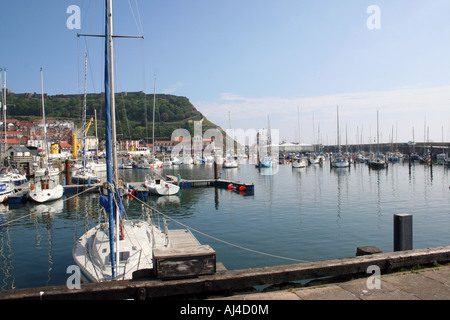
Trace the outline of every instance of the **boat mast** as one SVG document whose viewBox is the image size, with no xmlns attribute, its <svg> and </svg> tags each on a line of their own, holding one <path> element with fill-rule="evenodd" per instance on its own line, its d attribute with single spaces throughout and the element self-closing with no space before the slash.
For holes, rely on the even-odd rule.
<svg viewBox="0 0 450 320">
<path fill-rule="evenodd" d="M 85 73 L 84 92 L 83 112 L 83 126 L 84 124 L 83 133 L 83 146 L 82 150 L 83 154 L 83 168 L 86 168 L 86 121 L 86 117 L 87 89 L 87 53 L 85 56 Z"/>
<path fill-rule="evenodd" d="M 378 114 L 378 109 L 377 111 L 377 157 L 379 154 L 379 129 Z"/>
<path fill-rule="evenodd" d="M 6 111 L 7 107 L 6 98 L 6 68 L 2 71 L 4 71 L 4 84 L 3 97 L 2 95 L 3 101 L 3 108 L 4 126 L 4 143 L 5 161 L 7 161 L 7 124 Z"/>
<path fill-rule="evenodd" d="M 154 80 L 154 88 L 153 107 L 153 111 L 152 115 L 153 119 L 152 127 L 152 150 L 154 161 L 155 159 L 155 137 L 154 133 L 155 129 L 155 117 L 156 99 L 156 77 Z"/>
<path fill-rule="evenodd" d="M 339 124 L 339 118 L 338 105 L 337 108 L 337 137 L 338 153 L 342 152 L 341 151 L 340 145 Z"/>
<path fill-rule="evenodd" d="M 45 108 L 44 101 L 43 82 L 43 72 L 42 68 L 40 68 L 41 86 L 41 96 L 42 108 L 43 124 L 45 149 L 44 149 L 46 157 L 45 166 L 47 173 L 48 171 L 48 150 L 47 131 L 46 127 Z"/>
<path fill-rule="evenodd" d="M 154 133 L 155 125 L 155 117 L 156 97 L 156 78 L 155 76 L 154 83 L 154 88 L 153 103 L 152 122 L 152 155 L 153 159 L 152 171 L 151 170 L 152 175 L 152 179 L 154 179 L 154 171 L 156 163 L 155 150 L 155 137 Z"/>
<path fill-rule="evenodd" d="M 1 154 L 2 156 L 1 149 L 1 140 L 0 143 L 0 177 L 1 175 Z M 2 101 L 0 101 L 0 108 L 2 107 L 2 103 L 4 103 L 3 100 L 3 95 L 0 95 L 2 99 Z M 0 85 L 1 83 L 1 73 L 2 69 L 0 67 Z M 5 150 L 5 158 L 6 156 L 6 148 Z M 5 139 L 6 141 L 6 136 L 4 137 Z"/>
<path fill-rule="evenodd" d="M 115 208 L 114 204 L 115 180 L 115 176 L 117 172 L 113 166 L 116 166 L 115 151 L 115 116 L 114 107 L 115 103 L 114 96 L 113 65 L 113 48 L 112 25 L 112 0 L 105 0 L 105 69 L 105 75 L 104 79 L 105 83 L 105 129 L 106 151 L 107 175 L 107 181 L 109 185 L 108 190 L 109 233 L 110 245 L 111 275 L 113 280 L 116 276 L 116 256 L 114 253 L 114 220 Z"/>
</svg>

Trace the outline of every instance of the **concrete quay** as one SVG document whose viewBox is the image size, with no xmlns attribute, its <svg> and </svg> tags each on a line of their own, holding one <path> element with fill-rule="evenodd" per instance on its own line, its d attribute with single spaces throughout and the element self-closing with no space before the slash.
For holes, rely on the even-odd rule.
<svg viewBox="0 0 450 320">
<path fill-rule="evenodd" d="M 281 290 L 266 292 L 243 294 L 239 294 L 226 297 L 216 297 L 211 300 L 450 300 L 450 263 L 442 266 L 409 271 L 380 275 L 378 285 L 375 279 L 370 275 L 360 278 L 342 282 L 323 284 L 315 286 L 298 288 L 288 288 Z"/>
</svg>

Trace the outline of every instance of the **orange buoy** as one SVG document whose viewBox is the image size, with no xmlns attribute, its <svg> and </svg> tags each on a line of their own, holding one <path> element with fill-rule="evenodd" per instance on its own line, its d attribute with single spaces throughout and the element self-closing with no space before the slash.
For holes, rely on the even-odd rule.
<svg viewBox="0 0 450 320">
<path fill-rule="evenodd" d="M 233 185 L 231 184 L 230 185 L 229 183 L 228 188 L 230 191 L 233 187 Z"/>
<path fill-rule="evenodd" d="M 240 186 L 239 189 L 239 191 L 245 191 L 246 187 L 244 186 Z"/>
</svg>

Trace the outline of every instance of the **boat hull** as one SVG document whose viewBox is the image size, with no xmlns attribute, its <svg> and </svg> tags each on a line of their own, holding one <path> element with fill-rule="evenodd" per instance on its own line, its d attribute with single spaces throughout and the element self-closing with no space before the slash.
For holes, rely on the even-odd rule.
<svg viewBox="0 0 450 320">
<path fill-rule="evenodd" d="M 162 248 L 170 247 L 171 243 L 160 229 L 144 220 L 124 220 L 122 227 L 124 238 L 120 242 L 120 248 L 119 263 L 116 280 L 127 280 L 132 279 L 133 272 L 143 269 L 153 269 L 153 248 L 157 247 Z M 110 248 L 107 223 L 100 224 L 89 230 L 78 239 L 75 243 L 72 252 L 72 257 L 82 273 L 82 279 L 86 282 L 99 282 L 113 280 L 111 275 Z"/>
<path fill-rule="evenodd" d="M 55 200 L 62 198 L 63 194 L 64 194 L 64 190 L 62 186 L 58 184 L 54 188 L 48 189 L 38 189 L 30 190 L 28 195 L 30 199 L 36 202 L 41 203 L 42 203 Z"/>
<path fill-rule="evenodd" d="M 179 192 L 180 188 L 179 186 L 165 181 L 164 180 L 160 180 L 156 179 L 158 180 L 146 180 L 144 184 L 147 189 L 153 194 L 163 196 L 175 195 Z"/>
</svg>

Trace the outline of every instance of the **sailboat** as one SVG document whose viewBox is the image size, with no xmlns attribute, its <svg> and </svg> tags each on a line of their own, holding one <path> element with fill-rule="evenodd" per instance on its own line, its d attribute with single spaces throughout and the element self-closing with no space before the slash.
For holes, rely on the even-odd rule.
<svg viewBox="0 0 450 320">
<path fill-rule="evenodd" d="M 87 55 L 85 55 L 85 81 L 84 92 L 83 115 L 83 124 L 84 122 L 83 139 L 82 147 L 83 157 L 82 166 L 77 168 L 75 172 L 71 178 L 71 183 L 74 185 L 88 185 L 98 183 L 101 181 L 94 172 L 91 166 L 86 166 L 86 111 L 87 89 Z"/>
<path fill-rule="evenodd" d="M 276 159 L 272 159 L 271 153 L 269 151 L 272 146 L 271 132 L 270 125 L 270 119 L 268 115 L 268 128 L 265 133 L 263 132 L 258 132 L 257 135 L 258 153 L 257 157 L 258 157 L 257 161 L 258 161 L 255 167 L 260 168 L 272 168 L 274 163 Z M 262 155 L 259 150 L 263 151 Z"/>
<path fill-rule="evenodd" d="M 34 178 L 33 184 L 30 184 L 28 195 L 31 200 L 41 203 L 49 201 L 56 200 L 62 198 L 64 191 L 62 186 L 54 177 L 49 174 L 48 155 L 47 130 L 46 132 L 45 106 L 44 103 L 43 82 L 42 67 L 40 71 L 41 77 L 41 91 L 42 103 L 43 125 L 44 138 L 45 148 L 44 148 L 47 159 L 46 164 L 47 172 L 40 176 Z"/>
<path fill-rule="evenodd" d="M 5 167 L 1 169 L 0 181 L 3 183 L 7 183 L 11 185 L 12 192 L 26 191 L 28 190 L 29 184 L 28 180 L 25 174 L 22 173 L 18 168 L 7 163 L 7 159 L 6 155 L 7 151 L 7 122 L 6 111 L 7 107 L 6 98 L 6 69 L 4 69 L 4 85 L 2 97 L 3 110 L 4 128 L 4 143 L 5 163 Z M 5 192 L 8 193 L 7 189 L 5 186 Z M 1 82 L 1 74 L 0 76 L 0 84 Z"/>
<path fill-rule="evenodd" d="M 376 156 L 370 159 L 369 160 L 368 164 L 369 168 L 374 169 L 382 169 L 386 167 L 386 162 L 379 153 L 379 139 L 378 116 L 378 109 L 377 112 L 377 152 Z"/>
<path fill-rule="evenodd" d="M 6 202 L 10 196 L 14 195 L 15 191 L 14 186 L 12 183 L 10 178 L 0 173 L 0 203 Z M 0 144 L 0 155 L 1 153 L 1 142 Z"/>
<path fill-rule="evenodd" d="M 143 212 L 145 216 L 141 219 L 127 220 L 123 214 L 123 208 L 118 192 L 119 185 L 116 143 L 114 86 L 113 63 L 113 49 L 112 0 L 105 0 L 105 117 L 105 130 L 108 196 L 100 196 L 100 202 L 107 214 L 107 221 L 100 223 L 88 231 L 75 242 L 72 253 L 75 262 L 80 268 L 85 279 L 91 282 L 97 282 L 122 279 L 131 279 L 137 270 L 153 268 L 153 249 L 158 248 L 166 248 L 171 247 L 171 242 L 168 236 L 168 229 L 164 230 L 152 222 L 147 215 L 148 212 Z"/>
<path fill-rule="evenodd" d="M 156 160 L 154 156 L 155 154 L 155 142 L 154 135 L 155 119 L 156 91 L 156 78 L 155 81 L 154 88 L 153 111 L 153 131 L 152 135 L 153 145 L 153 164 L 154 164 L 151 168 L 151 174 L 147 175 L 145 180 L 144 185 L 151 193 L 156 195 L 163 196 L 175 195 L 179 192 L 180 188 L 179 186 L 174 184 L 167 181 L 161 176 L 155 177 L 157 174 L 154 169 L 156 168 Z"/>
<path fill-rule="evenodd" d="M 338 148 L 338 152 L 336 153 L 331 161 L 331 166 L 336 168 L 349 167 L 349 163 L 348 158 L 344 157 L 342 154 L 340 144 L 340 139 L 339 120 L 339 114 L 338 105 L 337 107 L 337 136 Z"/>
<path fill-rule="evenodd" d="M 233 156 L 234 151 L 234 142 L 232 138 L 227 135 L 227 147 L 229 144 L 233 145 L 233 146 L 229 152 L 227 152 L 227 154 L 222 165 L 223 168 L 238 168 L 238 163 L 235 159 L 234 154 Z M 228 112 L 229 128 L 231 131 L 231 126 L 230 111 Z"/>
</svg>

